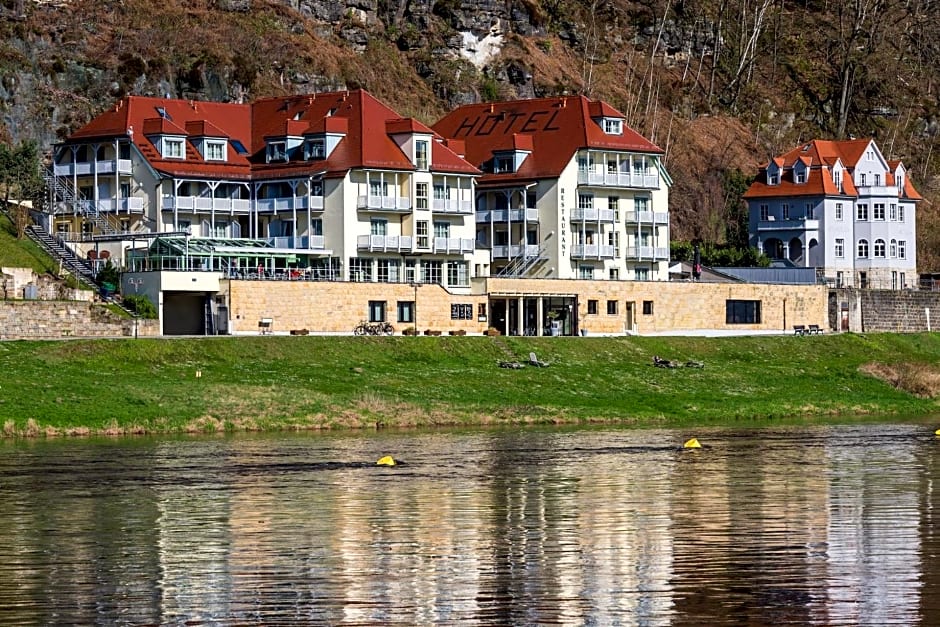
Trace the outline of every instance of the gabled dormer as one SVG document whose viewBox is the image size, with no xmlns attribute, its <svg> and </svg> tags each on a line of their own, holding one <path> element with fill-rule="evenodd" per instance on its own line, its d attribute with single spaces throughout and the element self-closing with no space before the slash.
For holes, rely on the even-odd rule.
<svg viewBox="0 0 940 627">
<path fill-rule="evenodd" d="M 265 137 L 265 159 L 267 163 L 287 162 L 301 158 L 304 141 L 303 134 L 308 125 L 305 121 L 290 119 L 283 123 L 283 132 Z"/>
<path fill-rule="evenodd" d="M 223 162 L 228 161 L 228 138 L 223 131 L 208 121 L 201 120 L 186 122 L 186 129 L 191 141 L 204 160 Z"/>
<path fill-rule="evenodd" d="M 766 169 L 766 181 L 767 185 L 775 186 L 780 184 L 782 172 L 782 160 L 776 158 L 769 163 Z"/>
<path fill-rule="evenodd" d="M 187 132 L 182 128 L 173 122 L 170 116 L 163 107 L 156 107 L 158 117 L 143 119 L 143 133 L 153 144 L 163 159 L 178 159 L 182 160 L 186 158 L 186 148 Z"/>
<path fill-rule="evenodd" d="M 493 155 L 491 171 L 496 174 L 514 173 L 518 171 L 526 159 L 533 152 L 533 139 L 531 135 L 523 134 L 514 134 L 509 137 L 509 141 L 497 146 L 493 151 Z"/>
<path fill-rule="evenodd" d="M 600 128 L 607 135 L 618 136 L 622 136 L 624 132 L 624 119 L 621 114 L 605 102 L 601 101 L 594 101 L 589 104 L 591 118 Z"/>
<path fill-rule="evenodd" d="M 328 158 L 339 143 L 348 134 L 348 119 L 344 117 L 336 117 L 331 115 L 313 123 L 307 128 L 304 134 L 304 144 L 303 159 L 308 160 L 324 160 Z"/>
<path fill-rule="evenodd" d="M 799 157 L 794 163 L 792 168 L 793 172 L 793 182 L 798 185 L 803 185 L 807 183 L 809 176 L 812 160 L 810 157 Z"/>
<path fill-rule="evenodd" d="M 429 170 L 432 162 L 432 146 L 435 133 L 429 128 L 412 118 L 401 118 L 386 121 L 386 132 L 409 159 L 417 170 L 424 171 Z"/>
</svg>

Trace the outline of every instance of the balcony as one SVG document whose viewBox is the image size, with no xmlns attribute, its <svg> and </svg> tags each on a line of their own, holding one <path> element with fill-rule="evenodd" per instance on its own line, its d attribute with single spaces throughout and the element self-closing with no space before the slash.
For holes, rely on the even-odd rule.
<svg viewBox="0 0 940 627">
<path fill-rule="evenodd" d="M 658 172 L 651 173 L 629 172 L 601 172 L 580 170 L 578 174 L 578 184 L 599 187 L 637 188 L 642 189 L 658 189 L 660 185 L 660 177 Z"/>
<path fill-rule="evenodd" d="M 758 223 L 758 231 L 818 231 L 819 227 L 819 220 L 802 218 L 793 219 L 779 220 L 775 219 L 761 220 Z"/>
<path fill-rule="evenodd" d="M 632 260 L 655 260 L 653 261 L 669 260 L 669 247 L 639 246 L 628 246 L 625 250 L 625 258 Z"/>
<path fill-rule="evenodd" d="M 896 186 L 874 185 L 855 185 L 860 198 L 865 197 L 885 198 L 887 197 L 898 198 L 899 194 L 899 190 Z"/>
<path fill-rule="evenodd" d="M 438 213 L 461 214 L 470 214 L 473 210 L 473 205 L 471 201 L 467 200 L 445 199 L 438 199 L 436 198 L 432 200 L 432 210 Z"/>
<path fill-rule="evenodd" d="M 367 235 L 360 235 L 357 239 L 357 246 L 359 250 L 373 252 L 411 252 L 413 249 L 413 238 L 410 236 Z"/>
<path fill-rule="evenodd" d="M 383 211 L 396 212 L 410 212 L 412 206 L 410 197 L 367 195 L 359 195 L 357 202 L 357 208 L 361 210 Z"/>
<path fill-rule="evenodd" d="M 165 212 L 174 210 L 239 213 L 246 213 L 250 211 L 251 201 L 247 199 L 217 198 L 198 196 L 163 196 L 162 208 Z"/>
<path fill-rule="evenodd" d="M 615 211 L 610 209 L 584 208 L 575 208 L 571 210 L 571 222 L 615 222 Z"/>
<path fill-rule="evenodd" d="M 287 236 L 271 237 L 266 240 L 269 244 L 276 248 L 302 250 L 325 250 L 325 241 L 324 236 L 305 236 Z"/>
<path fill-rule="evenodd" d="M 668 212 L 640 211 L 627 211 L 625 214 L 625 222 L 629 224 L 668 224 L 669 218 Z"/>
<path fill-rule="evenodd" d="M 611 259 L 615 258 L 615 246 L 611 245 L 601 245 L 590 244 L 586 245 L 573 245 L 571 248 L 571 258 L 578 259 Z"/>
<path fill-rule="evenodd" d="M 498 245 L 491 248 L 492 259 L 503 259 L 514 258 L 525 254 L 526 257 L 534 257 L 539 255 L 539 245 L 511 245 Z"/>
<path fill-rule="evenodd" d="M 117 169 L 120 174 L 131 174 L 132 170 L 132 163 L 130 159 L 121 159 L 117 160 L 101 160 L 93 162 L 83 162 L 60 164 L 54 165 L 54 172 L 56 176 L 87 176 L 95 172 L 99 174 L 113 174 Z"/>
<path fill-rule="evenodd" d="M 312 197 L 304 196 L 280 197 L 274 198 L 256 199 L 256 206 L 258 212 L 273 212 L 299 210 L 314 209 L 312 199 L 318 199 L 321 210 L 324 203 L 322 197 Z"/>
<path fill-rule="evenodd" d="M 433 252 L 438 253 L 453 254 L 472 253 L 474 250 L 474 240 L 467 238 L 459 238 L 435 237 L 433 241 Z"/>
<path fill-rule="evenodd" d="M 504 209 L 498 210 L 481 210 L 476 213 L 476 222 L 479 223 L 501 222 L 505 223 L 512 222 L 525 222 L 539 223 L 539 216 L 537 208 L 525 208 L 508 210 Z"/>
<path fill-rule="evenodd" d="M 144 204 L 144 199 L 139 197 L 131 197 L 127 198 L 122 198 L 116 201 L 113 199 L 102 199 L 98 201 L 98 205 L 99 211 L 109 212 L 114 211 L 129 213 L 132 212 L 142 212 Z"/>
</svg>

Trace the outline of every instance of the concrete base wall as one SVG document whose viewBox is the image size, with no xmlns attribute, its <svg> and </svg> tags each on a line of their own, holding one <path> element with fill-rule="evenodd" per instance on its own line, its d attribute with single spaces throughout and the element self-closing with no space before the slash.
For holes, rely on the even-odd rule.
<svg viewBox="0 0 940 627">
<path fill-rule="evenodd" d="M 78 301 L 0 301 L 0 339 L 43 339 L 69 337 L 134 337 L 134 320 L 124 318 L 112 312 L 102 305 Z M 137 330 L 138 336 L 155 336 L 159 334 L 159 325 L 157 320 L 139 320 Z"/>
</svg>

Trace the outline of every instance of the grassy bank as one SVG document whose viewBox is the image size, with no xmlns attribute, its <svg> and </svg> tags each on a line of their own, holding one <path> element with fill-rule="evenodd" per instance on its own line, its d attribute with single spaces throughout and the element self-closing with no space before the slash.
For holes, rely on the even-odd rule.
<svg viewBox="0 0 940 627">
<path fill-rule="evenodd" d="M 158 432 L 456 424 L 627 422 L 656 425 L 702 424 L 715 421 L 857 414 L 923 415 L 940 411 L 937 399 L 929 397 L 940 379 L 940 335 L 851 334 L 811 337 L 662 338 L 308 337 L 254 337 L 192 339 L 88 340 L 0 343 L 0 417 L 5 435 Z M 550 367 L 499 368 L 498 361 L 527 361 L 531 350 Z M 652 365 L 653 354 L 676 362 L 699 361 L 706 367 L 657 368 Z"/>
</svg>

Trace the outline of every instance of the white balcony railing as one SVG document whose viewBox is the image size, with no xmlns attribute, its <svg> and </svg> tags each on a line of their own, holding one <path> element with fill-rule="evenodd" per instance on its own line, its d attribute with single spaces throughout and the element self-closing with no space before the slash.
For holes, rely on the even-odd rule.
<svg viewBox="0 0 940 627">
<path fill-rule="evenodd" d="M 578 174 L 578 183 L 584 185 L 610 187 L 639 188 L 646 189 L 658 189 L 660 185 L 660 178 L 658 172 L 650 173 L 632 172 L 601 172 L 580 170 Z"/>
<path fill-rule="evenodd" d="M 491 248 L 492 257 L 501 259 L 510 258 L 514 258 L 520 256 L 524 253 L 526 257 L 533 257 L 539 255 L 539 245 L 496 245 Z"/>
<path fill-rule="evenodd" d="M 139 197 L 131 197 L 129 198 L 123 198 L 116 201 L 113 199 L 102 199 L 98 201 L 98 207 L 99 211 L 111 212 L 117 210 L 122 212 L 139 211 L 143 211 L 144 199 Z"/>
<path fill-rule="evenodd" d="M 410 252 L 413 248 L 412 244 L 413 238 L 410 236 L 367 235 L 360 235 L 357 239 L 357 245 L 359 250 L 366 250 L 372 252 Z"/>
<path fill-rule="evenodd" d="M 639 246 L 628 246 L 625 250 L 625 258 L 636 260 L 669 260 L 669 247 Z"/>
<path fill-rule="evenodd" d="M 802 230 L 819 230 L 819 220 L 799 218 L 800 219 L 775 220 L 777 219 L 763 220 L 758 221 L 758 231 Z"/>
<path fill-rule="evenodd" d="M 585 245 L 573 245 L 571 248 L 571 257 L 578 259 L 611 259 L 615 257 L 615 247 L 612 245 L 604 245 L 589 244 Z"/>
<path fill-rule="evenodd" d="M 626 223 L 664 224 L 668 224 L 669 218 L 668 212 L 640 211 L 627 211 L 625 214 L 625 219 Z"/>
<path fill-rule="evenodd" d="M 466 253 L 472 253 L 474 250 L 474 240 L 467 238 L 434 237 L 433 251 L 437 253 L 457 254 Z"/>
<path fill-rule="evenodd" d="M 267 242 L 276 248 L 287 249 L 310 250 L 310 249 L 321 250 L 325 249 L 325 239 L 323 235 L 313 236 L 298 236 L 279 236 L 267 238 Z"/>
<path fill-rule="evenodd" d="M 362 209 L 389 211 L 410 211 L 411 207 L 411 199 L 407 197 L 367 195 L 359 195 L 357 202 L 357 208 Z"/>
<path fill-rule="evenodd" d="M 81 162 L 61 164 L 54 165 L 54 172 L 56 176 L 83 176 L 90 175 L 94 172 L 101 174 L 114 174 L 117 167 L 120 174 L 131 174 L 132 170 L 132 163 L 130 159 L 122 159 L 118 160 L 100 160 L 93 162 Z"/>
<path fill-rule="evenodd" d="M 539 216 L 538 209 L 533 208 L 505 210 L 481 210 L 476 213 L 476 223 L 503 222 L 539 222 Z"/>
<path fill-rule="evenodd" d="M 249 212 L 251 208 L 251 201 L 247 199 L 219 198 L 188 196 L 164 196 L 162 202 L 162 210 L 202 211 L 209 212 L 214 211 L 218 212 L 241 213 Z"/>
<path fill-rule="evenodd" d="M 468 214 L 472 212 L 473 208 L 472 202 L 468 200 L 448 199 L 440 199 L 436 198 L 432 200 L 432 210 L 441 213 Z"/>
<path fill-rule="evenodd" d="M 575 208 L 571 210 L 571 221 L 590 221 L 611 222 L 615 222 L 615 212 L 611 209 L 589 208 Z"/>
</svg>

